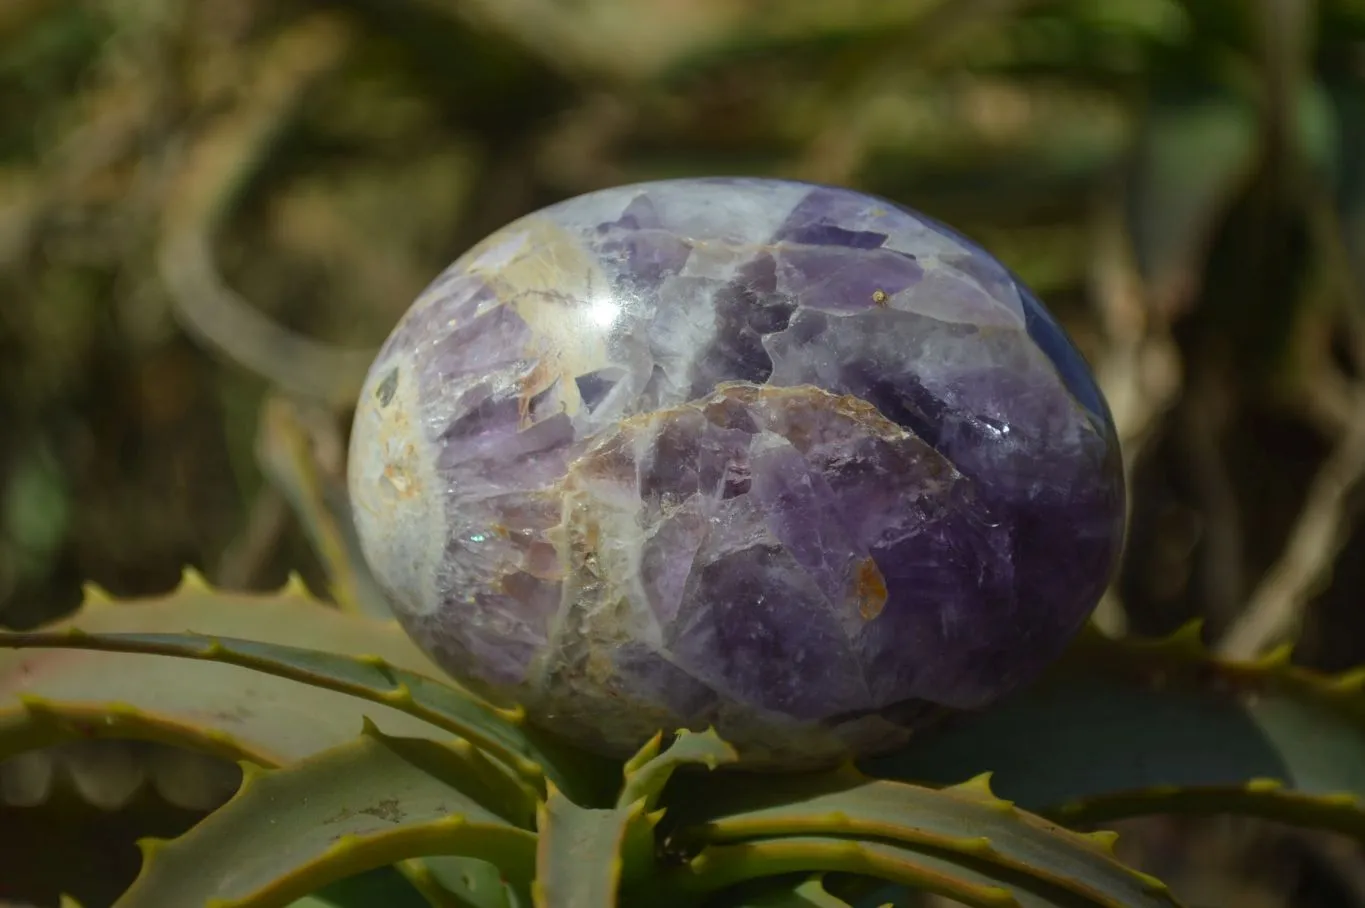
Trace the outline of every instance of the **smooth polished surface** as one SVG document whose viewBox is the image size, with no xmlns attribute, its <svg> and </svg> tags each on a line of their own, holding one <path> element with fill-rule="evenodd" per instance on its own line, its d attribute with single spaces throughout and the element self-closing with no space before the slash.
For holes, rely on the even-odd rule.
<svg viewBox="0 0 1365 908">
<path fill-rule="evenodd" d="M 624 186 L 572 199 L 517 220 L 470 250 L 428 287 L 396 328 L 374 363 L 356 415 L 349 472 L 357 525 L 367 556 L 407 630 L 454 677 L 495 698 L 523 703 L 534 720 L 591 748 L 626 756 L 657 730 L 712 724 L 754 764 L 801 767 L 895 746 L 939 707 L 977 708 L 1036 676 L 1081 626 L 1108 582 L 1122 538 L 1123 474 L 1109 414 L 1083 360 L 1043 307 L 990 255 L 948 229 L 883 200 L 841 189 L 775 180 L 714 178 Z"/>
</svg>

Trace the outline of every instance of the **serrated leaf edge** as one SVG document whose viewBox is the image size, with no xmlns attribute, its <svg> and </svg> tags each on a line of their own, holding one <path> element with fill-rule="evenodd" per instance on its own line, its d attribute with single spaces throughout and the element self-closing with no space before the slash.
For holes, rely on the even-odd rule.
<svg viewBox="0 0 1365 908">
<path fill-rule="evenodd" d="M 7 719 L 14 723 L 10 732 L 17 738 L 30 734 L 22 746 L 0 750 L 0 757 L 74 740 L 101 738 L 144 740 L 171 745 L 230 760 L 250 759 L 268 765 L 277 765 L 285 761 L 279 755 L 255 748 L 219 729 L 206 729 L 177 719 L 118 703 L 92 705 L 21 693 L 17 698 L 18 708 L 0 709 L 0 741 L 5 736 Z"/>
<path fill-rule="evenodd" d="M 223 636 L 191 633 L 162 635 L 182 638 L 182 644 L 155 644 L 144 642 L 119 642 L 142 634 L 105 633 L 91 634 L 75 625 L 64 630 L 15 633 L 0 633 L 0 646 L 41 648 L 79 648 L 110 652 L 153 654 L 176 658 L 197 659 L 233 665 L 389 706 L 470 742 L 499 759 L 538 790 L 542 790 L 545 780 L 541 765 L 505 745 L 476 727 L 457 721 L 417 700 L 406 681 L 392 681 L 390 689 L 382 690 L 327 677 L 286 663 L 261 658 L 232 648 L 238 644 L 252 644 L 256 642 Z M 356 662 L 370 668 L 382 668 L 395 676 L 408 675 L 472 696 L 455 685 L 422 676 L 409 670 L 395 667 L 380 659 L 367 662 L 337 653 L 324 654 L 339 661 Z M 525 712 L 504 710 L 476 700 L 484 708 L 504 721 L 521 718 Z M 280 649 L 307 649 L 280 645 Z"/>
<path fill-rule="evenodd" d="M 619 809 L 643 800 L 644 810 L 651 811 L 656 807 L 669 780 L 678 769 L 688 765 L 702 765 L 712 772 L 720 766 L 734 763 L 739 760 L 738 751 L 720 737 L 713 725 L 702 731 L 679 730 L 668 748 L 661 750 L 662 733 L 657 734 L 627 761 L 623 770 L 623 784 L 617 799 Z"/>
<path fill-rule="evenodd" d="M 988 860 L 992 863 L 1114 908 L 1125 908 L 1071 878 L 1045 871 L 997 849 L 988 836 L 948 836 L 911 825 L 889 827 L 882 823 L 853 820 L 846 812 L 835 810 L 806 816 L 799 824 L 790 818 L 770 829 L 745 820 L 745 814 L 739 813 L 706 824 L 704 836 L 709 838 L 720 831 L 723 841 L 736 843 L 778 835 L 840 837 L 839 841 L 856 841 L 858 837 L 890 840 L 911 847 L 926 847 Z M 1085 833 L 1051 823 L 1040 817 L 1018 808 L 1012 802 L 996 797 L 990 786 L 990 773 L 982 773 L 962 783 L 937 789 L 943 795 L 962 798 L 1010 816 L 1013 820 L 1069 842 L 1097 856 L 1114 871 L 1125 874 L 1149 894 L 1163 897 L 1172 904 L 1178 904 L 1166 883 L 1118 860 L 1115 849 L 1119 837 L 1117 832 L 1107 830 Z M 912 788 L 917 786 L 870 777 L 850 767 L 840 771 L 854 780 Z"/>
<path fill-rule="evenodd" d="M 652 846 L 654 825 L 658 820 L 647 812 L 645 799 L 641 798 L 633 803 L 609 809 L 590 809 L 581 807 L 565 797 L 551 782 L 547 780 L 548 796 L 536 808 L 537 829 L 539 833 L 536 877 L 531 886 L 532 903 L 537 908 L 559 908 L 563 905 L 576 904 L 583 892 L 571 892 L 561 896 L 550 889 L 551 852 L 545 850 L 556 841 L 553 831 L 552 804 L 562 804 L 565 810 L 597 816 L 597 821 L 613 824 L 609 829 L 612 835 L 611 855 L 607 860 L 607 904 L 614 905 L 619 901 L 623 886 L 643 876 L 648 876 L 652 866 L 639 866 L 641 861 L 653 859 L 653 848 L 631 848 L 647 842 Z M 581 860 L 590 864 L 602 862 L 603 855 L 581 855 Z M 631 866 L 627 866 L 627 857 L 632 857 Z M 642 750 L 650 749 L 648 743 Z"/>
<path fill-rule="evenodd" d="M 1312 794 L 1288 789 L 1278 780 L 1251 780 L 1245 786 L 1160 786 L 1116 791 L 1064 803 L 1048 811 L 1048 815 L 1070 824 L 1101 822 L 1150 813 L 1231 812 L 1277 821 L 1307 823 L 1315 828 L 1344 834 L 1365 841 L 1365 800 L 1351 792 Z M 1309 813 L 1315 814 L 1310 822 L 1302 818 Z"/>
<path fill-rule="evenodd" d="M 956 900 L 972 908 L 1019 908 L 1019 903 L 1010 891 L 1002 887 L 983 886 L 953 878 L 913 862 L 913 850 L 907 846 L 898 848 L 899 856 L 891 857 L 881 852 L 891 847 L 872 842 L 814 836 L 787 836 L 739 843 L 709 846 L 689 861 L 682 871 L 669 875 L 675 890 L 691 895 L 715 892 L 745 880 L 779 875 L 790 872 L 840 872 L 871 876 Z M 752 864 L 761 866 L 762 872 L 746 872 L 745 867 Z"/>
<path fill-rule="evenodd" d="M 438 820 L 397 828 L 381 828 L 366 836 L 342 835 L 331 846 L 306 864 L 239 899 L 216 899 L 208 901 L 204 908 L 270 908 L 287 905 L 331 883 L 354 874 L 424 856 L 462 854 L 493 861 L 507 872 L 529 876 L 534 872 L 536 834 L 507 823 L 471 822 L 461 815 L 451 815 Z M 160 854 L 180 840 L 145 836 L 135 843 L 143 859 L 137 878 L 114 905 L 118 908 L 154 870 Z M 239 760 L 243 779 L 228 805 L 246 795 L 262 780 L 282 770 Z M 520 866 L 509 867 L 489 853 L 497 848 L 494 839 L 506 839 L 505 845 L 519 840 L 525 851 Z M 384 740 L 394 740 L 366 717 L 362 734 Z"/>
<path fill-rule="evenodd" d="M 1299 691 L 1319 695 L 1323 702 L 1338 704 L 1350 699 L 1365 719 L 1365 664 L 1334 674 L 1324 673 L 1292 663 L 1294 644 L 1284 644 L 1254 659 L 1242 660 L 1228 659 L 1211 650 L 1203 641 L 1204 620 L 1195 618 L 1164 637 L 1111 637 L 1093 623 L 1087 624 L 1073 645 L 1059 661 L 1058 668 L 1069 664 L 1102 662 L 1114 670 L 1113 659 L 1129 659 L 1126 668 L 1153 671 L 1163 667 L 1151 662 L 1152 657 L 1174 660 L 1178 667 L 1189 667 L 1192 663 L 1219 673 L 1221 678 L 1233 682 L 1279 682 Z M 1154 683 L 1164 683 L 1168 678 L 1150 677 Z M 1140 657 L 1147 661 L 1141 665 L 1131 664 Z"/>
<path fill-rule="evenodd" d="M 1203 619 L 1193 619 L 1164 637 L 1112 637 L 1091 622 L 1055 668 L 1064 671 L 1068 665 L 1102 665 L 1101 671 L 1111 674 L 1136 673 L 1140 682 L 1159 687 L 1182 682 L 1179 672 L 1194 670 L 1212 674 L 1232 695 L 1253 697 L 1270 689 L 1334 711 L 1343 712 L 1353 723 L 1365 730 L 1365 665 L 1328 675 L 1293 663 L 1294 644 L 1283 644 L 1254 659 L 1230 660 L 1211 650 L 1203 641 Z M 1072 824 L 1122 818 L 1142 812 L 1180 811 L 1182 799 L 1221 800 L 1231 810 L 1272 819 L 1289 819 L 1295 810 L 1317 810 L 1333 814 L 1315 825 L 1365 839 L 1365 800 L 1352 791 L 1309 793 L 1287 788 L 1283 780 L 1271 778 L 1250 779 L 1242 786 L 1152 786 L 1136 789 L 1116 790 L 1062 804 L 1042 812 Z M 1118 810 L 1118 804 L 1136 805 L 1145 800 L 1153 806 L 1146 810 Z M 1199 678 L 1188 681 L 1195 689 L 1207 689 L 1208 680 Z"/>
</svg>

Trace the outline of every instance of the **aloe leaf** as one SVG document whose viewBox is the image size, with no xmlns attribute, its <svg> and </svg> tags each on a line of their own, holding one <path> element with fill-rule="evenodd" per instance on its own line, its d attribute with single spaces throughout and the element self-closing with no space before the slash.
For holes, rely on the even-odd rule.
<svg viewBox="0 0 1365 908">
<path fill-rule="evenodd" d="M 382 905 L 386 908 L 430 908 L 430 903 L 392 867 L 384 867 L 341 880 L 290 904 L 288 908 L 369 908 L 376 905 Z"/>
<path fill-rule="evenodd" d="M 364 734 L 353 741 L 276 771 L 247 768 L 243 786 L 232 800 L 177 840 L 144 842 L 144 869 L 115 908 L 210 904 L 224 908 L 266 908 L 284 905 L 358 873 L 422 855 L 461 854 L 496 863 L 515 885 L 527 885 L 534 871 L 535 834 L 517 825 L 526 819 L 500 805 L 490 786 L 499 774 L 490 772 L 472 746 L 446 746 L 429 740 L 389 738 L 368 723 Z"/>
<path fill-rule="evenodd" d="M 177 805 L 200 808 L 221 803 L 235 787 L 236 766 L 227 773 L 208 772 L 210 765 L 185 749 L 234 762 L 244 759 L 263 765 L 279 765 L 352 739 L 360 725 L 362 703 L 351 697 L 228 666 L 86 651 L 0 651 L 0 785 L 32 789 L 23 799 L 41 801 L 48 785 L 25 771 L 25 763 L 59 776 L 65 771 L 88 797 L 112 807 L 118 803 L 115 769 L 127 763 Z M 49 626 L 52 631 L 78 624 L 91 631 L 142 631 L 168 627 L 244 635 L 287 643 L 319 645 L 342 652 L 369 653 L 424 673 L 438 671 L 394 624 L 350 618 L 313 600 L 296 579 L 276 593 L 248 595 L 211 590 L 197 574 L 188 570 L 179 588 L 167 596 L 117 602 L 90 585 L 83 606 L 75 615 Z M 439 731 L 394 709 L 374 706 L 369 715 L 387 732 L 418 736 Z M 138 738 L 174 745 L 170 748 L 134 746 Z M 231 776 L 224 789 L 218 776 Z"/>
<path fill-rule="evenodd" d="M 731 908 L 855 908 L 849 902 L 830 893 L 824 886 L 822 874 L 805 878 L 795 877 L 791 883 L 783 882 L 777 885 L 761 885 L 751 894 L 746 893 L 727 900 Z M 873 903 L 880 908 L 882 901 Z"/>
<path fill-rule="evenodd" d="M 534 890 L 537 908 L 616 906 L 622 887 L 648 886 L 654 866 L 654 830 L 664 811 L 653 811 L 669 779 L 680 767 L 701 765 L 711 769 L 738 760 L 737 752 L 710 728 L 702 733 L 681 730 L 667 749 L 661 752 L 662 733 L 649 741 L 623 767 L 624 783 L 614 809 L 589 809 L 578 806 L 551 787 L 549 796 L 538 812 L 539 832 L 538 877 Z"/>
<path fill-rule="evenodd" d="M 32 748 L 91 737 L 144 738 L 267 766 L 280 765 L 352 739 L 361 724 L 362 707 L 388 733 L 418 736 L 435 732 L 430 725 L 389 707 L 368 706 L 352 697 L 228 665 L 145 657 L 90 650 L 0 650 L 0 758 Z M 434 674 L 437 670 L 396 625 L 352 617 L 319 605 L 296 583 L 275 594 L 247 595 L 211 590 L 191 572 L 177 590 L 169 596 L 116 603 L 92 588 L 80 612 L 47 628 L 60 633 L 78 625 L 90 633 L 128 633 L 175 627 L 211 634 L 243 635 L 279 644 L 320 646 L 339 653 L 369 654 L 414 671 Z"/>
<path fill-rule="evenodd" d="M 890 881 L 915 890 L 937 894 L 973 908 L 1047 908 L 1093 906 L 1127 908 L 1128 903 L 1080 899 L 1065 890 L 1050 890 L 1033 880 L 1020 881 L 993 868 L 985 869 L 960 855 L 888 842 L 835 837 L 793 835 L 707 847 L 684 868 L 666 877 L 661 884 L 658 905 L 684 904 L 700 895 L 719 892 L 743 882 L 768 876 L 816 870 L 848 873 Z"/>
<path fill-rule="evenodd" d="M 360 657 L 213 634 L 103 633 L 85 631 L 85 621 L 76 621 L 63 630 L 0 634 L 0 648 L 77 650 L 167 656 L 235 666 L 380 704 L 470 741 L 509 766 L 533 785 L 541 788 L 546 777 L 578 797 L 589 797 L 593 770 L 600 770 L 607 762 L 584 756 L 525 726 L 522 711 L 495 708 L 450 683 L 440 683 L 378 655 Z M 565 768 L 576 764 L 590 771 L 572 774 Z M 210 747 L 214 741 L 204 739 L 201 746 Z M 21 663 L 18 674 L 22 678 L 26 670 Z"/>
<path fill-rule="evenodd" d="M 826 773 L 764 778 L 762 786 L 737 774 L 702 781 L 680 809 L 683 825 L 673 834 L 679 841 L 714 845 L 784 836 L 825 836 L 863 841 L 875 839 L 960 860 L 1003 879 L 1015 879 L 1019 887 L 1044 894 L 1065 892 L 1087 904 L 1118 906 L 1169 906 L 1175 903 L 1165 886 L 1150 876 L 1124 866 L 1113 855 L 1113 833 L 1075 833 L 1020 810 L 993 795 L 986 775 L 942 790 L 870 778 L 850 767 Z M 840 869 L 822 866 L 809 869 Z"/>
<path fill-rule="evenodd" d="M 664 787 L 677 769 L 690 765 L 702 765 L 711 770 L 720 766 L 737 762 L 738 754 L 731 745 L 721 739 L 712 727 L 699 734 L 682 729 L 667 750 L 659 752 L 662 735 L 657 736 L 645 745 L 637 755 L 628 761 L 624 769 L 624 783 L 617 803 L 619 808 L 624 808 L 643 799 L 646 810 L 652 810 L 657 804 Z"/>
<path fill-rule="evenodd" d="M 536 879 L 532 891 L 535 908 L 615 908 L 623 879 L 638 872 L 643 862 L 652 858 L 654 817 L 648 814 L 642 800 L 626 808 L 592 809 L 577 806 L 551 785 L 549 796 L 538 812 L 539 836 Z"/>
<path fill-rule="evenodd" d="M 990 771 L 995 791 L 1024 807 L 1073 825 L 1141 814 L 1174 812 L 1241 813 L 1333 830 L 1365 838 L 1365 669 L 1330 678 L 1289 664 L 1287 649 L 1256 662 L 1235 663 L 1216 660 L 1200 646 L 1198 625 L 1191 625 L 1168 639 L 1142 642 L 1113 640 L 1090 628 L 1045 680 L 979 714 L 961 716 L 894 755 L 865 761 L 862 768 L 874 775 L 932 784 L 950 784 L 974 773 Z"/>
<path fill-rule="evenodd" d="M 434 908 L 524 908 L 513 888 L 506 883 L 497 867 L 485 861 L 467 857 L 438 856 L 404 861 L 399 868 Z"/>
</svg>

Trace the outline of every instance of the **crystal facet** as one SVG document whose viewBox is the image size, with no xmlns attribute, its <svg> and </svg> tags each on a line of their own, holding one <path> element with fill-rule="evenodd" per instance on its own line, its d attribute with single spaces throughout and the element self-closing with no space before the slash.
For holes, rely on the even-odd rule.
<svg viewBox="0 0 1365 908">
<path fill-rule="evenodd" d="M 1081 627 L 1109 580 L 1122 537 L 1125 504 L 1119 451 L 1107 407 L 1079 353 L 1034 296 L 987 252 L 943 226 L 886 201 L 848 190 L 779 180 L 718 178 L 663 181 L 604 190 L 559 203 L 511 223 L 463 255 L 423 292 L 381 349 L 361 395 L 351 443 L 350 483 L 362 546 L 406 630 L 454 677 L 493 699 L 521 702 L 533 720 L 598 751 L 626 756 L 656 731 L 713 724 L 754 765 L 805 767 L 896 746 L 941 708 L 976 709 L 1035 677 Z"/>
</svg>

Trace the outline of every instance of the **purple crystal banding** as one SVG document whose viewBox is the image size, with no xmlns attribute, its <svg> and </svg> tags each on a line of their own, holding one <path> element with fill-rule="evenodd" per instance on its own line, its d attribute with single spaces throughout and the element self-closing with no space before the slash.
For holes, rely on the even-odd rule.
<svg viewBox="0 0 1365 908">
<path fill-rule="evenodd" d="M 948 229 L 892 203 L 852 191 L 779 180 L 714 178 L 664 181 L 609 189 L 570 199 L 522 218 L 483 240 L 437 278 L 408 311 L 377 357 L 360 398 L 351 444 L 350 485 L 363 550 L 407 631 L 455 678 L 492 699 L 524 704 L 532 720 L 593 750 L 624 757 L 658 731 L 714 724 L 751 765 L 802 768 L 896 747 L 936 710 L 978 708 L 1037 676 L 1080 628 L 1110 579 L 1121 541 L 1125 507 L 1120 456 L 1107 407 L 1079 353 L 1038 301 L 990 254 Z"/>
</svg>

